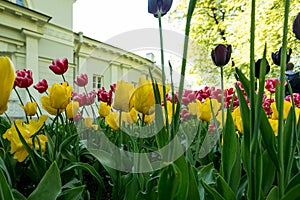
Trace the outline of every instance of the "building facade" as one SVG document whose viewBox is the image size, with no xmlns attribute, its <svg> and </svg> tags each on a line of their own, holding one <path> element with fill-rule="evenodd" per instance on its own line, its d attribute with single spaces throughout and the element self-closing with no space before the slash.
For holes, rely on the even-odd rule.
<svg viewBox="0 0 300 200">
<path fill-rule="evenodd" d="M 67 81 L 77 89 L 73 82 L 77 75 L 81 73 L 87 73 L 89 78 L 89 82 L 87 86 L 87 90 L 97 90 L 102 87 L 109 89 L 109 85 L 121 79 L 136 83 L 138 77 L 149 75 L 149 68 L 157 79 L 159 78 L 161 71 L 157 68 L 152 60 L 145 58 L 110 45 L 101 42 L 85 36 L 81 33 L 73 33 L 73 6 L 74 0 L 53 0 L 49 1 L 33 0 L 0 0 L 0 55 L 10 57 L 14 64 L 16 69 L 29 69 L 33 71 L 34 84 L 43 79 L 48 81 L 49 86 L 56 82 L 62 82 L 61 77 L 53 73 L 48 67 L 55 58 L 67 58 L 69 62 L 69 68 L 65 75 Z M 12 91 L 8 112 L 9 116 L 14 117 L 23 116 L 16 93 Z M 20 89 L 19 92 L 22 99 L 29 100 L 25 91 Z M 30 90 L 36 95 L 40 95 L 34 91 L 31 86 Z"/>
</svg>

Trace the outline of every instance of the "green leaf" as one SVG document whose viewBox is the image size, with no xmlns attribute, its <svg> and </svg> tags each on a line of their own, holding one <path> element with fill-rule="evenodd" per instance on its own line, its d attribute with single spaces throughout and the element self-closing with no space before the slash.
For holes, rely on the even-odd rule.
<svg viewBox="0 0 300 200">
<path fill-rule="evenodd" d="M 241 161 L 241 149 L 240 144 L 241 143 L 237 142 L 237 146 L 236 157 L 235 164 L 234 164 L 230 179 L 229 185 L 233 192 L 236 193 L 240 184 L 242 168 Z"/>
<path fill-rule="evenodd" d="M 131 179 L 126 185 L 125 189 L 124 200 L 132 200 L 136 199 L 137 194 L 139 191 L 140 190 L 138 181 L 137 176 L 137 174 L 133 174 Z"/>
<path fill-rule="evenodd" d="M 14 189 L 12 189 L 13 197 L 14 195 L 14 200 L 26 200 L 26 197 L 18 191 Z"/>
<path fill-rule="evenodd" d="M 250 96 L 250 83 L 248 79 L 246 77 L 242 71 L 241 73 L 241 70 L 237 68 L 234 69 L 236 69 L 236 73 L 238 74 L 239 79 L 242 84 L 245 91 L 248 97 Z"/>
<path fill-rule="evenodd" d="M 203 186 L 206 192 L 210 194 L 213 198 L 215 200 L 225 200 L 220 193 L 219 193 L 213 188 L 207 184 L 205 183 L 203 179 L 201 179 L 201 183 Z"/>
<path fill-rule="evenodd" d="M 201 182 L 201 178 L 205 183 L 209 184 L 213 184 L 215 183 L 214 172 L 215 171 L 213 163 L 210 163 L 210 164 L 203 166 L 202 166 L 199 168 L 197 176 L 198 176 L 198 181 L 199 183 Z M 198 189 L 200 193 L 200 199 L 203 200 L 204 200 L 204 188 L 202 184 L 199 184 L 198 185 Z"/>
<path fill-rule="evenodd" d="M 285 194 L 281 200 L 299 200 L 300 198 L 300 191 L 299 193 L 300 188 L 300 184 L 298 185 L 297 185 L 291 189 Z"/>
<path fill-rule="evenodd" d="M 180 185 L 178 189 L 178 195 L 176 197 L 176 199 L 182 200 L 180 199 L 186 199 L 188 194 L 189 184 L 190 177 L 189 176 L 189 170 L 187 162 L 184 157 L 185 156 L 181 156 L 181 157 L 174 162 L 174 163 L 180 172 L 181 176 L 181 180 Z M 173 145 L 176 146 L 178 145 Z"/>
<path fill-rule="evenodd" d="M 274 186 L 270 191 L 267 197 L 266 196 L 266 200 L 279 200 L 279 191 L 277 186 Z"/>
<path fill-rule="evenodd" d="M 300 172 L 298 172 L 290 181 L 288 184 L 287 189 L 286 187 L 286 192 L 287 192 L 293 188 L 294 187 L 298 185 L 300 185 Z"/>
<path fill-rule="evenodd" d="M 263 173 L 262 184 L 262 189 L 264 196 L 266 196 L 272 186 L 273 182 L 274 182 L 275 174 L 276 170 L 275 167 L 266 150 L 265 150 L 263 154 L 263 164 L 262 171 L 263 169 L 262 175 Z"/>
<path fill-rule="evenodd" d="M 82 194 L 84 190 L 85 186 L 83 185 L 84 186 L 75 187 L 70 189 L 64 190 L 66 191 L 61 192 L 57 199 L 58 200 L 81 200 L 82 198 Z"/>
<path fill-rule="evenodd" d="M 53 200 L 57 198 L 61 191 L 61 182 L 60 173 L 58 168 L 56 162 L 53 162 L 41 180 L 36 189 L 32 192 L 28 198 L 28 200 L 40 200 L 42 196 L 43 198 L 43 200 Z"/>
<path fill-rule="evenodd" d="M 104 188 L 104 183 L 101 176 L 100 177 L 99 173 L 95 170 L 96 169 L 87 163 L 84 163 L 79 162 L 75 163 L 72 163 L 64 169 L 62 170 L 62 174 L 63 173 L 70 170 L 75 169 L 81 169 L 85 170 L 90 173 L 90 174 L 94 176 L 99 183 L 102 188 Z"/>
<path fill-rule="evenodd" d="M 14 200 L 12 193 L 12 191 L 6 180 L 5 176 L 2 170 L 0 168 L 0 184 L 1 188 L 0 193 L 0 199 L 7 200 Z"/>
<path fill-rule="evenodd" d="M 221 159 L 221 175 L 222 175 L 228 184 L 230 181 L 231 174 L 236 160 L 237 144 L 237 137 L 235 133 L 235 128 L 233 120 L 231 114 L 231 112 L 227 112 L 227 116 L 224 133 L 223 136 L 223 145 Z"/>
<path fill-rule="evenodd" d="M 0 167 L 3 171 L 5 174 L 9 185 L 12 186 L 12 184 L 11 180 L 10 175 L 5 164 L 4 160 L 0 157 Z"/>
<path fill-rule="evenodd" d="M 78 138 L 78 134 L 77 133 L 73 135 L 72 135 L 65 139 L 63 141 L 59 146 L 59 150 L 61 153 L 61 150 L 67 146 L 74 140 Z"/>
<path fill-rule="evenodd" d="M 275 136 L 272 128 L 269 122 L 265 112 L 262 110 L 261 116 L 261 120 L 260 127 L 262 137 L 264 146 L 266 148 L 269 155 L 275 166 L 278 172 L 279 170 L 279 163 L 275 147 L 276 147 Z"/>
<path fill-rule="evenodd" d="M 158 185 L 158 200 L 175 199 L 177 195 L 178 191 L 178 190 L 180 187 L 181 182 L 182 178 L 179 170 L 176 166 L 175 164 L 171 164 L 169 165 L 163 169 L 162 169 Z"/>
<path fill-rule="evenodd" d="M 230 187 L 226 182 L 222 176 L 219 176 L 217 179 L 217 189 L 220 194 L 221 194 L 224 199 L 229 200 L 236 200 L 235 195 Z"/>
<path fill-rule="evenodd" d="M 191 163 L 187 163 L 188 167 L 189 175 L 188 194 L 187 198 L 185 199 L 190 200 L 188 199 L 198 200 L 200 199 L 200 195 L 198 190 L 197 183 L 194 172 L 194 167 L 189 164 Z M 184 177 L 183 178 L 184 180 Z"/>
</svg>

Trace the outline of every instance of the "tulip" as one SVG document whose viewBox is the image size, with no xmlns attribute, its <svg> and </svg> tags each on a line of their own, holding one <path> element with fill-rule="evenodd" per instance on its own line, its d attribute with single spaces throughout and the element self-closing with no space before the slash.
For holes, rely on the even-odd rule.
<svg viewBox="0 0 300 200">
<path fill-rule="evenodd" d="M 107 102 L 109 106 L 110 105 L 112 104 L 112 94 L 115 90 L 116 84 L 113 84 L 111 87 L 111 89 L 108 93 L 104 88 L 103 86 L 102 88 L 98 90 L 97 94 L 98 98 L 98 101 Z"/>
<path fill-rule="evenodd" d="M 275 136 L 278 136 L 278 120 L 276 119 L 268 119 L 270 124 Z"/>
<path fill-rule="evenodd" d="M 215 116 L 220 108 L 220 104 L 216 99 L 212 99 L 208 98 L 202 103 L 201 104 L 199 100 L 196 101 L 198 105 L 198 109 L 197 116 L 199 120 L 202 120 L 208 122 L 212 119 L 212 112 Z M 213 110 L 211 108 L 212 106 Z"/>
<path fill-rule="evenodd" d="M 27 116 L 34 116 L 36 114 L 37 108 L 37 103 L 35 102 L 28 102 L 24 105 L 26 106 L 20 105 L 21 108 L 23 108 Z"/>
<path fill-rule="evenodd" d="M 294 33 L 296 38 L 300 40 L 300 12 L 299 12 L 296 17 L 293 23 L 292 30 L 293 28 L 293 33 Z"/>
<path fill-rule="evenodd" d="M 115 96 L 114 101 L 113 108 L 126 112 L 129 112 L 130 110 L 130 100 L 131 100 L 134 89 L 134 85 L 130 83 L 124 82 L 126 81 L 120 80 L 122 81 L 118 81 L 116 87 L 115 92 Z"/>
<path fill-rule="evenodd" d="M 10 96 L 10 94 L 14 86 L 15 76 L 15 72 L 14 67 L 12 63 L 8 57 L 0 57 L 0 89 L 1 93 L 0 98 L 0 115 L 4 113 L 6 111 L 8 106 L 7 106 Z"/>
<path fill-rule="evenodd" d="M 16 73 L 16 77 L 14 85 L 17 86 L 21 88 L 27 88 L 33 84 L 32 72 L 33 71 L 24 69 L 22 70 L 17 70 Z"/>
<path fill-rule="evenodd" d="M 94 124 L 93 123 L 93 119 L 89 117 L 86 117 L 84 120 L 84 124 L 85 128 L 93 128 L 94 130 L 98 130 L 98 125 Z"/>
<path fill-rule="evenodd" d="M 190 117 L 190 114 L 188 110 L 186 109 L 182 109 L 180 115 L 181 119 L 181 123 L 182 122 L 186 120 Z"/>
<path fill-rule="evenodd" d="M 109 116 L 109 114 L 111 110 L 111 106 L 110 106 L 105 102 L 100 102 L 100 104 L 98 112 L 101 118 L 105 118 L 108 114 Z"/>
<path fill-rule="evenodd" d="M 152 14 L 156 17 L 158 17 L 159 13 L 162 16 L 166 14 L 170 9 L 172 5 L 173 0 L 148 0 L 148 12 Z"/>
<path fill-rule="evenodd" d="M 34 86 L 35 89 L 40 93 L 44 93 L 48 88 L 48 84 L 46 80 L 44 79 L 42 80 L 35 85 Z"/>
<path fill-rule="evenodd" d="M 137 117 L 138 113 L 133 107 L 130 112 L 122 112 L 122 121 L 129 125 L 136 123 L 138 119 Z"/>
<path fill-rule="evenodd" d="M 196 102 L 192 102 L 188 104 L 188 110 L 190 115 L 197 115 L 198 108 L 198 104 Z"/>
<path fill-rule="evenodd" d="M 279 86 L 279 80 L 276 78 L 268 78 L 270 79 L 266 79 L 265 88 L 266 89 L 272 94 L 275 93 L 276 89 L 276 81 Z"/>
<path fill-rule="evenodd" d="M 215 65 L 220 67 L 224 66 L 229 62 L 231 55 L 232 50 L 232 46 L 230 45 L 226 46 L 222 44 L 219 44 L 213 51 L 212 49 L 211 56 L 213 61 Z"/>
<path fill-rule="evenodd" d="M 117 112 L 112 112 L 107 116 L 106 116 L 105 120 L 106 122 L 110 127 L 111 128 L 114 130 L 118 130 L 119 128 L 118 121 L 119 123 L 119 113 Z"/>
<path fill-rule="evenodd" d="M 255 77 L 258 78 L 259 78 L 260 71 L 260 67 L 262 59 L 258 59 L 255 63 Z M 267 60 L 266 61 L 266 73 L 264 74 L 268 74 L 270 70 L 270 66 Z"/>
<path fill-rule="evenodd" d="M 285 100 L 284 102 L 283 117 L 285 121 L 287 117 L 290 110 L 292 106 L 292 103 L 288 101 Z M 272 112 L 271 119 L 278 119 L 278 111 L 276 105 L 276 104 L 274 101 L 272 104 L 271 102 L 270 109 L 271 107 L 273 114 Z"/>
<path fill-rule="evenodd" d="M 45 153 L 46 147 L 46 143 L 48 140 L 47 136 L 43 135 L 40 135 L 34 136 L 39 138 L 39 140 L 36 138 L 33 140 L 33 137 L 43 126 L 48 117 L 45 115 L 41 115 L 39 119 L 37 120 L 30 120 L 28 124 L 24 124 L 22 120 L 17 120 L 12 124 L 11 128 L 6 131 L 4 135 L 3 133 L 3 138 L 8 140 L 10 143 L 11 148 L 10 149 L 10 153 L 14 155 L 13 157 L 19 161 L 17 162 L 22 162 L 27 158 L 29 154 L 20 139 L 17 131 L 17 127 L 23 137 L 25 141 L 32 149 L 33 146 L 37 149 L 35 150 L 40 150 L 40 145 L 38 144 L 41 144 L 41 151 Z M 33 142 L 34 141 L 35 145 L 33 145 Z"/>
<path fill-rule="evenodd" d="M 61 60 L 57 58 L 57 59 L 52 61 L 52 65 L 49 66 L 49 67 L 55 74 L 59 75 L 63 75 L 68 69 L 68 60 L 65 58 Z"/>
<path fill-rule="evenodd" d="M 51 106 L 56 109 L 65 109 L 71 100 L 72 92 L 72 86 L 68 86 L 67 82 L 65 82 L 61 84 L 53 84 L 51 89 L 50 90 L 49 99 L 50 97 Z"/>
<path fill-rule="evenodd" d="M 281 54 L 281 52 L 282 48 L 281 48 L 276 52 L 274 53 L 273 51 L 271 55 L 272 60 L 275 65 L 280 66 Z M 287 64 L 290 60 L 291 55 L 292 51 L 292 49 L 289 49 L 289 53 L 288 53 L 286 58 L 286 62 Z"/>
<path fill-rule="evenodd" d="M 87 74 L 81 74 L 79 75 L 78 75 L 76 79 L 75 78 L 74 83 L 80 87 L 82 87 L 86 86 L 88 82 L 88 78 Z"/>
<path fill-rule="evenodd" d="M 234 123 L 234 124 L 237 130 L 241 133 L 243 133 L 243 126 L 242 119 L 240 111 L 240 107 L 238 107 L 232 112 L 232 116 Z"/>
<path fill-rule="evenodd" d="M 78 112 L 79 108 L 79 102 L 75 101 L 71 102 L 67 105 L 66 110 L 66 114 L 68 119 L 72 119 L 75 118 Z"/>
</svg>

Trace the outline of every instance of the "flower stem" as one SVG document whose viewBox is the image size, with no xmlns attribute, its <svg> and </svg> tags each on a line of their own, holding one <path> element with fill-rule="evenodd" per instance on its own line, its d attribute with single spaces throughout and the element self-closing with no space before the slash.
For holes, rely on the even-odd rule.
<svg viewBox="0 0 300 200">
<path fill-rule="evenodd" d="M 165 113 L 165 117 L 166 123 L 167 133 L 169 133 L 168 116 L 167 106 L 166 99 L 166 83 L 164 64 L 164 55 L 163 38 L 162 29 L 161 16 L 161 12 L 158 12 L 159 29 L 160 39 L 160 48 L 161 58 L 162 76 L 163 94 L 163 98 Z"/>
<path fill-rule="evenodd" d="M 223 72 L 223 67 L 221 67 L 221 93 L 222 91 L 221 96 L 221 102 L 222 116 L 222 128 L 224 128 L 224 87 Z"/>
<path fill-rule="evenodd" d="M 14 90 L 17 95 L 20 102 L 23 107 L 24 107 L 24 104 L 16 88 L 14 86 Z M 27 123 L 29 123 L 28 116 L 27 117 L 26 113 L 24 109 L 25 116 Z"/>
<path fill-rule="evenodd" d="M 26 88 L 26 90 L 30 98 L 31 102 L 36 102 L 37 103 L 37 107 L 40 113 L 41 116 L 42 114 L 42 112 L 38 104 L 35 99 L 31 94 L 28 88 Z M 39 117 L 38 113 L 36 113 L 38 118 L 39 118 Z"/>
</svg>

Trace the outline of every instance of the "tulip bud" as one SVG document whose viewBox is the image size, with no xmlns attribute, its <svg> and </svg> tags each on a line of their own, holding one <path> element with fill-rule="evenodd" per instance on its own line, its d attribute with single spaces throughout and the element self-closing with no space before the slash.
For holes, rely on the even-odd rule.
<svg viewBox="0 0 300 200">
<path fill-rule="evenodd" d="M 2 114 L 7 110 L 7 106 L 9 98 L 10 98 L 10 94 L 13 88 L 15 79 L 15 72 L 14 67 L 12 63 L 8 57 L 0 57 L 0 89 L 1 93 L 0 98 L 0 114 Z"/>
<path fill-rule="evenodd" d="M 173 0 L 148 0 L 148 12 L 152 14 L 156 17 L 158 17 L 159 12 L 161 15 L 162 16 L 166 14 L 170 9 L 172 5 Z"/>
<path fill-rule="evenodd" d="M 59 75 L 63 75 L 68 69 L 68 60 L 65 58 L 61 60 L 57 58 L 57 59 L 52 61 L 52 65 L 49 66 L 49 67 L 55 74 Z"/>
<path fill-rule="evenodd" d="M 73 82 L 80 87 L 82 87 L 86 86 L 88 82 L 88 78 L 87 74 L 82 74 L 78 75 L 75 81 Z"/>
<path fill-rule="evenodd" d="M 220 67 L 224 66 L 229 62 L 231 55 L 232 50 L 232 46 L 230 45 L 226 46 L 222 44 L 219 44 L 211 53 L 212 59 L 215 65 Z"/>
<path fill-rule="evenodd" d="M 293 28 L 293 33 L 294 33 L 296 38 L 300 40 L 300 12 L 299 12 L 295 19 L 293 23 L 292 30 Z"/>
<path fill-rule="evenodd" d="M 34 86 L 35 89 L 40 93 L 44 93 L 48 88 L 48 84 L 46 80 L 44 79 L 42 80 L 35 85 Z"/>
<path fill-rule="evenodd" d="M 22 88 L 27 88 L 31 86 L 33 83 L 32 72 L 33 71 L 24 69 L 22 70 L 17 70 L 16 73 L 16 77 L 14 85 L 19 87 Z"/>
<path fill-rule="evenodd" d="M 260 67 L 262 59 L 258 59 L 255 64 L 255 77 L 258 78 L 259 78 L 260 72 Z M 268 74 L 270 70 L 270 66 L 267 60 L 266 61 L 266 73 L 264 74 Z"/>
</svg>

